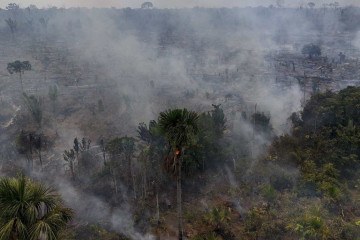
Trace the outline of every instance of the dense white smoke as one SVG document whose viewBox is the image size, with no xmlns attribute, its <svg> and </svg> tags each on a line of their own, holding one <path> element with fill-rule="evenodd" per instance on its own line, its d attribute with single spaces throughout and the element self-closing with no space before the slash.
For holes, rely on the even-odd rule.
<svg viewBox="0 0 360 240">
<path fill-rule="evenodd" d="M 110 230 L 123 234 L 133 239 L 144 240 L 148 240 L 155 239 L 150 235 L 144 235 L 140 233 L 134 229 L 133 221 L 133 217 L 130 208 L 126 201 L 118 207 L 113 208 L 108 204 L 97 197 L 93 195 L 82 192 L 75 188 L 72 184 L 68 182 L 63 179 L 59 179 L 53 183 L 58 185 L 59 192 L 63 198 L 65 202 L 75 210 L 77 215 L 81 216 L 81 218 L 93 224 L 102 224 L 106 226 L 110 226 Z M 123 193 L 123 198 L 126 197 Z"/>
</svg>

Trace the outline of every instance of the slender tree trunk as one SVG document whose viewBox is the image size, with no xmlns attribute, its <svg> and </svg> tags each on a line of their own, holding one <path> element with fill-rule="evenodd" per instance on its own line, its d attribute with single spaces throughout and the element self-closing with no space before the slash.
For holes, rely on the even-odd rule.
<svg viewBox="0 0 360 240">
<path fill-rule="evenodd" d="M 79 153 L 77 150 L 76 155 L 77 169 L 79 176 L 80 174 L 80 164 L 79 157 Z M 75 169 L 75 165 L 73 162 L 73 169 Z"/>
<path fill-rule="evenodd" d="M 41 150 L 39 150 L 38 155 L 39 155 L 39 159 L 41 167 L 42 170 L 43 167 L 42 157 L 41 154 Z"/>
<path fill-rule="evenodd" d="M 177 185 L 177 201 L 178 219 L 178 239 L 181 240 L 183 239 L 183 234 L 182 215 L 182 194 L 181 175 L 182 159 L 180 158 L 178 159 L 179 163 L 178 166 Z"/>
<path fill-rule="evenodd" d="M 53 100 L 52 103 L 52 105 L 54 117 L 56 117 L 56 100 Z"/>
<path fill-rule="evenodd" d="M 159 195 L 158 190 L 157 188 L 156 195 L 156 217 L 157 223 L 159 226 L 160 222 L 160 214 L 159 199 Z"/>
<path fill-rule="evenodd" d="M 104 166 L 106 165 L 106 154 L 105 150 L 103 150 L 103 154 Z"/>
<path fill-rule="evenodd" d="M 113 182 L 115 190 L 115 195 L 117 200 L 118 192 L 118 187 L 117 180 L 115 175 L 113 175 L 112 178 L 113 178 Z"/>
<path fill-rule="evenodd" d="M 136 186 L 136 179 L 134 174 L 133 171 L 132 165 L 130 163 L 131 173 L 133 187 L 134 199 L 137 199 Z"/>
<path fill-rule="evenodd" d="M 201 170 L 205 171 L 205 157 L 203 157 L 202 160 L 202 167 L 203 169 Z"/>
<path fill-rule="evenodd" d="M 33 170 L 33 166 L 34 164 L 33 163 L 34 161 L 32 157 L 31 158 L 31 163 L 30 161 L 31 165 L 30 167 L 31 173 Z"/>
<path fill-rule="evenodd" d="M 33 153 L 32 144 L 34 143 L 30 142 L 30 153 L 29 158 L 30 162 L 29 160 L 30 166 L 29 164 L 30 170 L 31 173 L 33 170 Z"/>
<path fill-rule="evenodd" d="M 27 162 L 27 166 L 29 173 L 31 173 L 31 169 L 32 171 L 31 166 L 31 154 L 26 154 Z"/>
<path fill-rule="evenodd" d="M 143 185 L 144 196 L 144 199 L 148 198 L 147 197 L 147 168 L 146 161 L 145 161 L 144 166 L 144 170 L 143 183 L 144 187 Z"/>
<path fill-rule="evenodd" d="M 128 189 L 130 190 L 132 184 L 133 195 L 134 193 L 134 199 L 138 198 L 137 197 L 136 192 L 136 184 L 135 177 L 133 172 L 132 165 L 131 156 L 127 155 L 129 156 L 125 156 L 127 161 L 128 169 L 127 182 L 128 180 Z"/>
<path fill-rule="evenodd" d="M 19 74 L 20 78 L 21 88 L 22 94 L 24 91 L 22 78 L 22 75 L 21 70 Z"/>
<path fill-rule="evenodd" d="M 131 188 L 132 176 L 131 158 L 132 157 L 130 157 L 126 155 L 125 156 L 128 170 L 127 173 L 126 177 L 127 176 L 128 187 L 129 189 Z"/>
<path fill-rule="evenodd" d="M 72 177 L 72 180 L 75 180 L 74 165 L 74 164 L 73 160 L 70 160 L 70 169 Z"/>
<path fill-rule="evenodd" d="M 43 141 L 42 143 L 42 139 L 43 140 L 40 133 L 38 141 L 39 141 L 38 146 L 39 147 L 38 151 L 38 155 L 41 168 L 42 171 L 43 168 L 42 156 L 41 154 Z M 39 123 L 39 127 L 41 133 L 42 131 L 41 130 L 41 123 Z"/>
<path fill-rule="evenodd" d="M 115 192 L 115 196 L 117 200 L 118 191 L 117 180 L 115 175 L 114 170 L 111 165 L 112 164 L 110 160 L 109 165 L 111 178 L 113 182 Z"/>
</svg>

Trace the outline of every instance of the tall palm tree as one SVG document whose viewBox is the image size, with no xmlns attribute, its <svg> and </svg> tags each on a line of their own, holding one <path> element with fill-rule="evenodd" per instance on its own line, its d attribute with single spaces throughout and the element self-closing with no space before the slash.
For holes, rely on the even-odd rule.
<svg viewBox="0 0 360 240">
<path fill-rule="evenodd" d="M 160 130 L 168 142 L 170 146 L 173 157 L 168 161 L 167 166 L 168 170 L 176 177 L 177 183 L 177 200 L 178 222 L 178 239 L 181 240 L 183 239 L 182 212 L 182 195 L 181 180 L 182 156 L 186 148 L 191 145 L 195 142 L 195 138 L 198 132 L 198 119 L 199 117 L 197 113 L 186 109 L 170 109 L 160 114 L 158 124 Z"/>
<path fill-rule="evenodd" d="M 0 240 L 54 240 L 58 239 L 58 234 L 72 218 L 73 214 L 72 210 L 64 207 L 59 195 L 56 194 L 53 190 L 31 180 L 23 176 L 16 178 L 4 178 L 0 180 Z"/>
</svg>

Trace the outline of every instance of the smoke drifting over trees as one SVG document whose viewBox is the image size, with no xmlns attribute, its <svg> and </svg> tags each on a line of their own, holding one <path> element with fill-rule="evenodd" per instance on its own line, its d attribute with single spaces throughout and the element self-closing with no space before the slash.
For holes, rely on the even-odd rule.
<svg viewBox="0 0 360 240">
<path fill-rule="evenodd" d="M 41 10 L 35 6 L 11 5 L 0 11 L 0 146 L 0 173 L 5 177 L 17 176 L 20 172 L 35 180 L 55 187 L 67 206 L 75 210 L 74 220 L 60 231 L 69 239 L 270 239 L 275 236 L 279 239 L 356 239 L 359 235 L 360 208 L 359 203 L 359 87 L 359 78 L 359 7 L 345 7 L 344 2 L 322 5 L 317 2 L 292 5 L 286 1 L 269 1 L 265 7 L 247 8 L 190 8 L 172 9 L 161 9 L 166 2 L 139 3 L 136 8 L 106 8 L 90 9 L 98 3 L 88 3 L 89 9 L 52 7 Z M 217 6 L 218 2 L 208 1 L 206 7 Z M 222 6 L 233 6 L 234 1 L 225 2 Z"/>
</svg>

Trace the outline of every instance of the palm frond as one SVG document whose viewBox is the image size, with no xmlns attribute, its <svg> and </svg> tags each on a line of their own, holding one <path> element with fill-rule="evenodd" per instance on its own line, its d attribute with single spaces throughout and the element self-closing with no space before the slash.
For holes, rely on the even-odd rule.
<svg viewBox="0 0 360 240">
<path fill-rule="evenodd" d="M 52 189 L 32 181 L 24 176 L 21 176 L 17 178 L 8 178 L 0 179 L 0 240 L 11 239 L 14 237 L 19 240 L 27 240 L 32 239 L 36 240 L 41 239 L 45 239 L 49 240 L 56 239 L 57 234 L 72 218 L 73 214 L 72 210 L 64 207 L 60 198 Z"/>
<path fill-rule="evenodd" d="M 5 223 L 1 223 L 0 234 L 0 240 L 6 240 L 10 239 L 11 234 L 13 229 L 14 224 L 16 220 L 17 219 L 11 219 L 11 220 Z"/>
<path fill-rule="evenodd" d="M 161 113 L 160 114 L 158 124 L 161 131 L 170 144 L 175 148 L 179 148 L 184 146 L 190 144 L 198 131 L 198 119 L 199 117 L 197 113 L 192 111 L 188 111 L 187 109 L 170 109 L 166 111 Z"/>
</svg>

